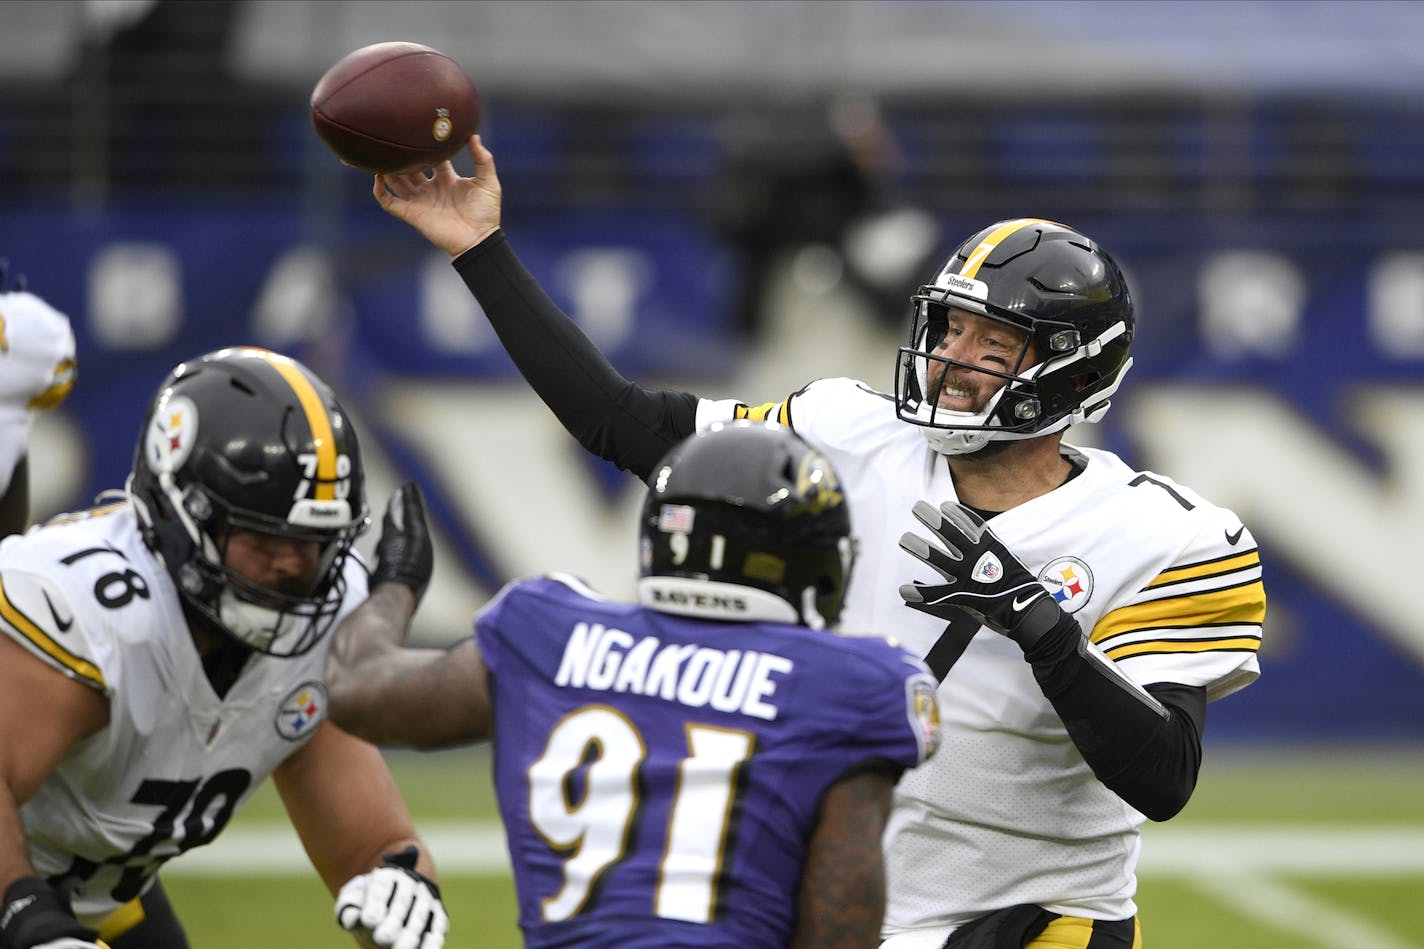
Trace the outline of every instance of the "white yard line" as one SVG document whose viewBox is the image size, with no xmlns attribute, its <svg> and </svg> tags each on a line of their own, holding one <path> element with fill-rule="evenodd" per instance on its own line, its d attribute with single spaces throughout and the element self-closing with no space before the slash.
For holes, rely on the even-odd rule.
<svg viewBox="0 0 1424 949">
<path fill-rule="evenodd" d="M 1211 872 L 1195 872 L 1189 875 L 1191 884 L 1244 917 L 1299 938 L 1302 948 L 1339 949 L 1419 949 L 1419 943 L 1404 940 L 1380 928 L 1368 919 L 1322 902 L 1316 895 L 1303 892 L 1248 868 L 1231 870 L 1219 866 Z"/>
<path fill-rule="evenodd" d="M 1336 826 L 1321 828 L 1280 825 L 1210 825 L 1150 826 L 1145 831 L 1141 872 L 1145 876 L 1174 875 L 1195 877 L 1236 873 L 1355 877 L 1424 874 L 1424 826 Z M 163 872 L 214 875 L 266 875 L 309 872 L 310 867 L 293 830 L 284 824 L 231 827 L 212 844 L 195 850 L 171 862 Z M 502 827 L 497 821 L 420 821 L 417 826 L 443 871 L 473 873 L 510 872 Z"/>
<path fill-rule="evenodd" d="M 1185 874 L 1230 869 L 1282 873 L 1298 876 L 1393 876 L 1424 872 L 1424 825 L 1366 825 L 1316 827 L 1293 825 L 1166 824 L 1145 827 L 1141 867 L 1144 875 Z"/>
<path fill-rule="evenodd" d="M 293 829 L 285 825 L 231 827 L 210 845 L 196 849 L 173 860 L 164 866 L 163 875 L 252 876 L 289 875 L 311 873 L 311 866 Z M 495 821 L 445 822 L 419 821 L 418 830 L 441 872 L 486 873 L 510 873 L 510 866 L 502 826 Z"/>
<path fill-rule="evenodd" d="M 1303 949 L 1421 949 L 1420 945 L 1380 929 L 1369 920 L 1331 906 L 1277 878 L 1424 875 L 1424 826 L 1336 826 L 1321 828 L 1280 825 L 1198 825 L 1152 825 L 1144 830 L 1142 876 L 1178 876 L 1243 916 L 1300 938 Z M 187 854 L 165 866 L 165 875 L 264 876 L 311 873 L 310 865 L 293 830 L 284 824 L 231 828 L 212 844 Z M 418 828 L 443 873 L 510 873 L 510 866 L 502 826 L 496 821 L 421 821 Z"/>
</svg>

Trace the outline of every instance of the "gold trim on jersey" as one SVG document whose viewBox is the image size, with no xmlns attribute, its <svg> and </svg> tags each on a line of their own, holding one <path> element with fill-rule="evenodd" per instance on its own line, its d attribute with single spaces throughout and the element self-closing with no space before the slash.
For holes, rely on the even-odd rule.
<svg viewBox="0 0 1424 949">
<path fill-rule="evenodd" d="M 768 402 L 754 407 L 739 403 L 734 410 L 734 420 L 748 419 L 754 421 L 764 421 L 771 420 L 781 425 L 790 427 L 789 399 L 778 402 Z M 774 411 L 775 417 L 770 419 Z"/>
<path fill-rule="evenodd" d="M 1260 566 L 1259 550 L 1253 548 L 1247 551 L 1193 564 L 1189 564 L 1168 568 L 1147 584 L 1144 589 L 1152 589 L 1185 581 L 1223 575 L 1246 569 Z"/>
<path fill-rule="evenodd" d="M 111 912 L 99 925 L 99 939 L 104 940 L 114 940 L 130 931 L 146 920 L 146 914 L 140 898 L 135 898 L 121 905 Z"/>
<path fill-rule="evenodd" d="M 67 396 L 75 384 L 77 365 L 75 358 L 67 358 L 57 363 L 53 372 L 51 384 L 43 391 L 31 398 L 27 404 L 28 408 L 34 410 L 49 410 L 60 404 Z"/>
<path fill-rule="evenodd" d="M 1104 654 L 1114 661 L 1146 654 L 1176 654 L 1220 651 L 1225 652 L 1258 652 L 1260 645 L 1260 636 L 1235 636 L 1209 639 L 1194 639 L 1190 640 L 1170 639 L 1144 640 L 1104 649 Z"/>
<path fill-rule="evenodd" d="M 37 648 L 78 678 L 101 689 L 106 689 L 107 685 L 101 670 L 92 663 L 70 652 L 52 638 L 32 620 L 11 603 L 4 589 L 3 579 L 0 579 L 0 616 Z"/>
<path fill-rule="evenodd" d="M 1185 629 L 1239 625 L 1261 625 L 1265 616 L 1265 589 L 1259 578 L 1242 584 L 1179 596 L 1171 596 L 1118 608 L 1103 616 L 1093 628 L 1090 639 L 1099 644 L 1121 634 L 1154 629 Z M 1191 647 L 1190 640 L 1173 640 L 1183 643 L 1183 651 L 1202 651 Z M 1254 637 L 1252 649 L 1259 647 L 1259 637 Z"/>
<path fill-rule="evenodd" d="M 319 500 L 334 500 L 337 475 L 337 457 L 335 440 L 326 406 L 311 382 L 292 360 L 268 351 L 262 351 L 262 358 L 275 368 L 293 390 L 306 414 L 318 462 L 314 482 L 314 499 Z"/>
<path fill-rule="evenodd" d="M 1006 222 L 986 236 L 971 252 L 957 275 L 966 278 L 975 278 L 985 260 L 1002 241 L 1023 228 L 1033 224 L 1054 224 L 1054 222 L 1043 219 L 1028 218 L 1030 219 L 1019 219 Z"/>
</svg>

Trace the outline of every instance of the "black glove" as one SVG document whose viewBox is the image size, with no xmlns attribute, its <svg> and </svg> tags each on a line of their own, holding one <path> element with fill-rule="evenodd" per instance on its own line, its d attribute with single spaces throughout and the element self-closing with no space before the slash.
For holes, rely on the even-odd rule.
<svg viewBox="0 0 1424 949">
<path fill-rule="evenodd" d="M 371 577 L 371 587 L 390 580 L 406 585 L 413 593 L 418 604 L 430 581 L 433 570 L 433 548 L 427 523 L 422 495 L 416 482 L 408 481 L 393 493 L 383 518 L 382 533 L 375 550 L 376 564 Z"/>
<path fill-rule="evenodd" d="M 945 578 L 945 584 L 914 583 L 900 587 L 900 594 L 908 607 L 950 621 L 962 610 L 986 626 L 1018 643 L 1026 652 L 1045 634 L 1066 620 L 1072 621 L 1047 591 L 976 513 L 954 502 L 946 502 L 938 509 L 922 500 L 912 508 L 917 519 L 932 531 L 939 544 L 934 544 L 913 533 L 903 534 L 899 546 Z"/>
<path fill-rule="evenodd" d="M 67 899 L 46 881 L 33 875 L 15 880 L 6 888 L 0 913 L 0 949 L 40 949 L 46 945 L 74 946 L 103 945 L 96 943 L 97 932 L 80 924 L 71 912 Z"/>
</svg>

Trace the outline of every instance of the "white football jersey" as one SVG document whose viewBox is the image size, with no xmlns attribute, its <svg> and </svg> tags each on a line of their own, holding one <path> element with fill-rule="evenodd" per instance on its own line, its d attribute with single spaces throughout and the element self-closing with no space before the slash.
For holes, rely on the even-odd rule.
<svg viewBox="0 0 1424 949">
<path fill-rule="evenodd" d="M 331 636 L 303 656 L 285 659 L 255 653 L 226 696 L 219 699 L 206 677 L 168 573 L 143 541 L 131 505 L 123 502 L 57 520 L 0 542 L 0 630 L 61 671 L 102 691 L 109 699 L 110 722 L 103 730 L 72 747 L 48 781 L 20 808 L 32 863 L 41 876 L 72 874 L 86 881 L 73 900 L 76 913 L 90 925 L 143 891 L 162 861 L 214 839 L 241 803 L 289 756 L 303 746 L 325 716 L 324 663 Z M 367 580 L 363 565 L 353 555 L 345 566 L 347 589 L 342 615 L 366 598 Z"/>
<path fill-rule="evenodd" d="M 29 436 L 36 413 L 57 406 L 73 387 L 76 372 L 75 339 L 68 319 L 40 298 L 27 292 L 0 293 L 0 496 L 6 491 L 16 463 L 26 453 Z"/>
<path fill-rule="evenodd" d="M 955 926 L 988 911 L 1033 902 L 1059 914 L 1114 919 L 1133 916 L 1141 815 L 1095 779 L 1015 643 L 982 627 L 939 688 L 943 735 L 939 754 L 901 779 L 886 839 L 888 898 L 885 934 Z M 1079 475 L 1055 490 L 992 518 L 991 528 L 1090 635 L 1092 642 L 1138 684 L 1175 683 L 1204 687 L 1211 701 L 1243 688 L 1257 677 L 1264 595 L 1257 544 L 1235 515 L 1160 474 L 1133 471 L 1111 452 L 1065 447 L 1084 468 Z M 915 426 L 897 419 L 892 398 L 853 380 L 825 378 L 780 402 L 751 408 L 729 400 L 699 404 L 698 428 L 735 417 L 769 418 L 788 425 L 829 457 L 845 489 L 860 550 L 840 627 L 888 634 L 924 656 L 944 630 L 944 622 L 905 607 L 897 589 L 910 581 L 941 583 L 943 579 L 897 546 L 903 532 L 929 533 L 910 513 L 915 502 L 957 499 L 949 468 Z"/>
</svg>

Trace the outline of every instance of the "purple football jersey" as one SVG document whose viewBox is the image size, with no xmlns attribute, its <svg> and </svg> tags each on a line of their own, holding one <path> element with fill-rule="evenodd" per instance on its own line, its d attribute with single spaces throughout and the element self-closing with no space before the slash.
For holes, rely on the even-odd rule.
<svg viewBox="0 0 1424 949">
<path fill-rule="evenodd" d="M 849 769 L 873 761 L 899 769 L 917 766 L 932 750 L 936 737 L 935 682 L 919 659 L 880 638 L 853 638 L 773 623 L 717 623 L 686 618 L 604 599 L 567 576 L 512 583 L 476 619 L 476 637 L 491 675 L 495 712 L 494 777 L 514 870 L 522 927 L 529 947 L 785 947 L 792 931 L 802 864 L 822 793 Z"/>
</svg>

